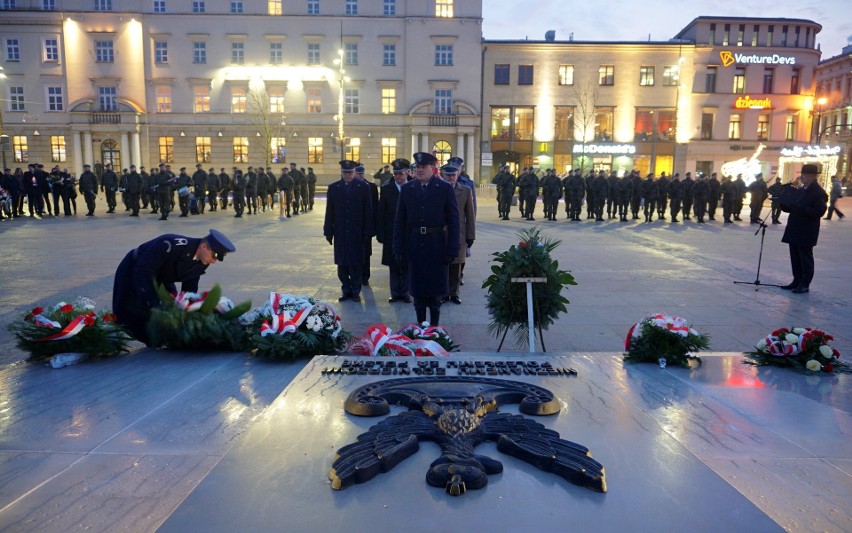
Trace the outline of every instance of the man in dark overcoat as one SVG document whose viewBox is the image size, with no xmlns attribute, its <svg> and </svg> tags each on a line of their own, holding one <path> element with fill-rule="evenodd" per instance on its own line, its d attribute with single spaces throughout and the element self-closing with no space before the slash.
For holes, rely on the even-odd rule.
<svg viewBox="0 0 852 533">
<path fill-rule="evenodd" d="M 401 189 L 408 181 L 410 169 L 410 162 L 402 157 L 392 162 L 392 179 L 385 181 L 381 187 L 376 219 L 376 240 L 382 244 L 382 256 L 381 263 L 389 268 L 390 295 L 389 303 L 400 301 L 411 303 L 408 285 L 409 281 L 405 263 L 397 262 L 393 252 L 393 232 L 398 201 Z"/>
<path fill-rule="evenodd" d="M 204 274 L 209 265 L 222 260 L 227 252 L 235 252 L 235 247 L 228 238 L 213 228 L 205 238 L 193 238 L 172 234 L 166 234 L 144 243 L 129 252 L 120 263 L 115 273 L 113 295 L 113 311 L 117 317 L 117 323 L 125 326 L 136 339 L 148 343 L 147 323 L 151 309 L 160 304 L 154 283 L 162 284 L 169 293 L 177 293 L 176 283 L 181 282 L 181 291 L 196 292 L 200 276 Z"/>
<path fill-rule="evenodd" d="M 339 161 L 341 168 L 341 179 L 329 185 L 327 193 L 327 204 L 323 232 L 326 239 L 334 248 L 334 261 L 337 267 L 342 293 L 338 301 L 352 300 L 357 302 L 361 301 L 360 295 L 362 283 L 362 274 L 365 252 L 364 246 L 367 238 L 374 234 L 374 216 L 370 194 L 370 189 L 365 182 L 355 179 L 355 169 L 359 164 L 350 160 Z M 298 209 L 298 204 L 294 202 L 294 211 Z"/>
<path fill-rule="evenodd" d="M 393 235 L 393 249 L 398 261 L 407 263 L 409 275 L 409 289 L 413 298 L 418 324 L 426 321 L 426 308 L 430 310 L 430 324 L 439 326 L 441 297 L 449 293 L 449 264 L 459 253 L 460 222 L 457 202 L 452 186 L 434 175 L 437 159 L 431 154 L 423 152 L 414 153 L 416 179 L 408 183 L 401 188 Z"/>
<path fill-rule="evenodd" d="M 802 168 L 800 180 L 803 186 L 793 194 L 781 193 L 781 209 L 789 213 L 782 241 L 789 245 L 793 279 L 791 283 L 781 287 L 798 294 L 809 292 L 809 285 L 814 275 L 814 265 L 813 248 L 817 243 L 820 227 L 820 220 L 827 209 L 828 195 L 816 180 L 820 169 L 814 164 L 805 164 Z"/>
</svg>

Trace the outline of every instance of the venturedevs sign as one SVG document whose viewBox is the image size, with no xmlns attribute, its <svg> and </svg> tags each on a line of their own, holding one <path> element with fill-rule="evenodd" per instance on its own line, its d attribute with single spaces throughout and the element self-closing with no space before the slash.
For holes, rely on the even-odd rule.
<svg viewBox="0 0 852 533">
<path fill-rule="evenodd" d="M 734 63 L 741 64 L 776 64 L 785 65 L 783 64 L 794 65 L 796 62 L 796 57 L 790 56 L 784 56 L 777 54 L 749 54 L 733 53 L 729 51 L 720 51 L 720 58 L 724 67 L 732 66 Z"/>
</svg>

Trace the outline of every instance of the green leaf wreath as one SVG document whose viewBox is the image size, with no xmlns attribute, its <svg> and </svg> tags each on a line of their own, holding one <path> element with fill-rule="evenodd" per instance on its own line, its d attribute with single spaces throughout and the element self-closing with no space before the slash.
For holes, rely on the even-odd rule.
<svg viewBox="0 0 852 533">
<path fill-rule="evenodd" d="M 534 313 L 534 327 L 545 330 L 556 321 L 560 313 L 566 312 L 569 300 L 561 294 L 564 286 L 577 284 L 569 271 L 559 269 L 559 263 L 550 256 L 561 241 L 542 236 L 538 228 L 531 228 L 518 233 L 521 242 L 505 251 L 493 253 L 492 273 L 483 283 L 482 287 L 487 290 L 487 308 L 491 316 L 489 331 L 493 335 L 504 338 L 509 329 L 515 328 L 515 346 L 522 346 L 528 338 L 527 302 L 525 283 L 512 282 L 511 278 L 538 277 L 547 279 L 546 283 L 533 283 Z"/>
<path fill-rule="evenodd" d="M 273 335 L 261 336 L 259 332 L 250 332 L 249 339 L 251 347 L 256 350 L 255 355 L 266 358 L 285 361 L 311 357 L 321 354 L 333 354 L 343 351 L 349 346 L 349 334 L 344 332 L 333 338 L 327 334 L 315 332 L 301 328 L 293 332 L 283 335 Z"/>
<path fill-rule="evenodd" d="M 226 298 L 222 298 L 222 289 L 217 283 L 209 292 L 199 295 L 189 294 L 190 299 L 186 303 L 203 300 L 199 308 L 189 310 L 180 305 L 174 296 L 169 293 L 163 286 L 158 284 L 156 290 L 161 302 L 161 307 L 152 309 L 147 326 L 149 335 L 149 345 L 176 349 L 244 351 L 248 348 L 244 341 L 243 329 L 237 319 L 251 308 L 251 302 L 247 301 L 235 306 Z"/>
<path fill-rule="evenodd" d="M 694 353 L 709 347 L 709 337 L 689 327 L 687 321 L 681 318 L 659 313 L 653 316 L 646 317 L 630 329 L 625 340 L 625 351 L 624 360 L 632 362 L 649 362 L 657 364 L 663 367 L 670 363 L 689 367 L 689 361 L 697 361 L 700 365 L 701 359 Z"/>
</svg>

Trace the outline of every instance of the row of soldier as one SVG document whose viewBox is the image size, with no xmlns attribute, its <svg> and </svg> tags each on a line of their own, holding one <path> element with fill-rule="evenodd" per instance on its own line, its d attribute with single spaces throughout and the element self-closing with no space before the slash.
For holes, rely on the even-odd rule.
<svg viewBox="0 0 852 533">
<path fill-rule="evenodd" d="M 751 184 L 746 185 L 740 174 L 735 178 L 726 175 L 720 183 L 716 172 L 708 176 L 699 172 L 694 180 L 691 172 L 687 172 L 682 180 L 678 172 L 669 178 L 664 171 L 658 178 L 651 172 L 643 180 L 636 169 L 620 177 L 615 172 L 593 171 L 584 176 L 579 168 L 560 176 L 552 169 L 547 169 L 541 178 L 533 167 L 525 168 L 517 179 L 510 171 L 508 165 L 504 165 L 491 181 L 497 187 L 498 215 L 502 220 L 509 220 L 510 209 L 516 193 L 520 215 L 527 220 L 534 220 L 535 207 L 540 193 L 546 220 L 556 221 L 559 201 L 564 200 L 567 219 L 580 222 L 584 203 L 586 207 L 586 218 L 604 222 L 604 212 L 608 220 L 617 219 L 627 222 L 630 215 L 634 221 L 643 213 L 645 222 L 653 222 L 655 214 L 659 220 L 666 220 L 667 209 L 672 222 L 679 222 L 678 216 L 682 214 L 683 220 L 692 220 L 693 215 L 698 223 L 705 223 L 705 219 L 714 220 L 721 201 L 724 223 L 740 222 L 746 193 L 750 193 L 750 223 L 759 223 L 761 216 L 761 210 L 767 198 L 776 198 L 781 192 L 781 180 L 777 177 L 773 186 L 768 186 L 759 173 Z M 778 224 L 781 211 L 776 201 L 772 200 L 772 223 Z"/>
</svg>

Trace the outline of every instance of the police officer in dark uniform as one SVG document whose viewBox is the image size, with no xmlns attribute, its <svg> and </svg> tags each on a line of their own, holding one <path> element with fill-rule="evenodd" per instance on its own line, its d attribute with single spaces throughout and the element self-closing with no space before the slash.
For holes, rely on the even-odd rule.
<svg viewBox="0 0 852 533">
<path fill-rule="evenodd" d="M 360 297 L 366 240 L 374 234 L 374 215 L 370 193 L 370 189 L 364 181 L 355 178 L 355 170 L 359 163 L 349 160 L 339 161 L 341 168 L 341 179 L 329 185 L 327 196 L 327 204 L 323 232 L 326 239 L 334 248 L 334 261 L 337 267 L 342 293 L 338 301 L 352 300 L 358 302 L 362 301 Z M 298 210 L 298 203 L 294 202 L 294 210 Z"/>
<path fill-rule="evenodd" d="M 82 168 L 84 169 L 79 179 L 79 186 L 80 192 L 84 197 L 88 211 L 86 216 L 94 216 L 94 212 L 96 207 L 96 201 L 98 186 L 98 181 L 96 176 L 91 170 L 91 166 L 85 163 Z"/>
<path fill-rule="evenodd" d="M 205 238 L 193 238 L 172 234 L 165 234 L 142 244 L 127 254 L 117 268 L 114 280 L 113 299 L 113 311 L 117 317 L 117 323 L 126 327 L 136 339 L 147 343 L 149 339 L 147 326 L 150 310 L 160 304 L 154 283 L 161 284 L 171 293 L 177 293 L 176 283 L 181 282 L 181 291 L 197 292 L 199 279 L 210 265 L 223 259 L 225 254 L 236 250 L 230 239 L 212 228 Z"/>
<path fill-rule="evenodd" d="M 419 152 L 413 155 L 416 166 L 415 179 L 401 188 L 393 236 L 393 250 L 397 260 L 407 264 L 409 275 L 409 288 L 414 300 L 414 306 L 418 323 L 426 321 L 426 309 L 429 308 L 431 325 L 438 326 L 440 319 L 441 297 L 449 293 L 449 264 L 458 256 L 460 247 L 460 217 L 455 193 L 452 186 L 434 175 L 437 158 L 429 153 Z"/>
<path fill-rule="evenodd" d="M 392 162 L 393 171 L 391 180 L 385 181 L 381 187 L 376 219 L 376 240 L 382 244 L 382 258 L 381 263 L 389 267 L 390 297 L 387 302 L 392 303 L 400 300 L 408 303 L 412 302 L 409 292 L 409 283 L 406 263 L 399 263 L 393 253 L 393 233 L 398 201 L 401 189 L 408 181 L 410 166 L 410 162 L 402 157 Z"/>
<path fill-rule="evenodd" d="M 101 191 L 105 193 L 108 208 L 107 213 L 114 213 L 117 205 L 116 194 L 118 187 L 118 178 L 112 168 L 112 164 L 106 164 L 105 169 L 101 177 Z"/>
</svg>

